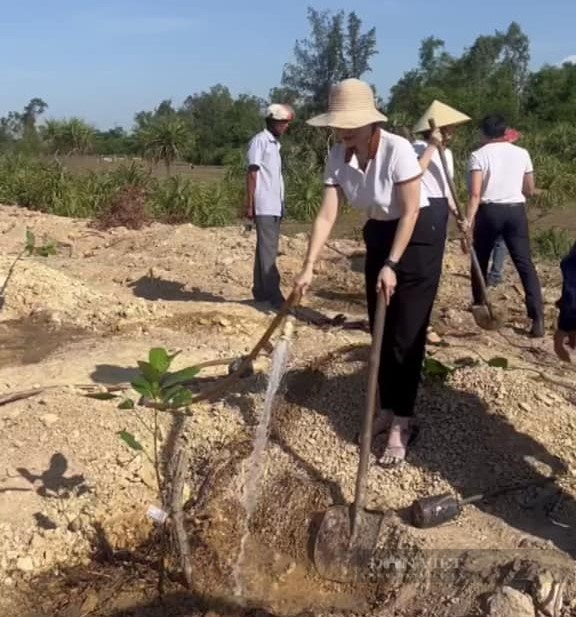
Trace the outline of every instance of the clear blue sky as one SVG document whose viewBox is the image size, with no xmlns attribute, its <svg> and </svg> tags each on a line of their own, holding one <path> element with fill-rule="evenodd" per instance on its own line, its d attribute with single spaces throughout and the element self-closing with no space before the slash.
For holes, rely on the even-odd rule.
<svg viewBox="0 0 576 617">
<path fill-rule="evenodd" d="M 415 66 L 420 39 L 432 34 L 444 39 L 450 52 L 459 53 L 479 35 L 505 29 L 513 19 L 519 22 L 532 41 L 532 67 L 557 62 L 576 53 L 576 0 L 484 0 L 474 3 L 451 0 L 358 0 L 338 1 L 287 0 L 283 2 L 262 0 L 30 0 L 25 2 L 0 0 L 2 15 L 0 43 L 0 114 L 20 109 L 34 96 L 42 97 L 49 105 L 48 117 L 78 115 L 102 128 L 120 124 L 130 126 L 135 111 L 152 108 L 166 97 L 178 104 L 189 94 L 206 89 L 219 82 L 229 86 L 233 93 L 248 92 L 265 97 L 272 86 L 279 85 L 283 64 L 291 58 L 295 40 L 307 36 L 306 7 L 311 4 L 316 8 L 355 10 L 368 26 L 376 25 L 379 52 L 369 78 L 383 94 L 407 70 Z"/>
</svg>

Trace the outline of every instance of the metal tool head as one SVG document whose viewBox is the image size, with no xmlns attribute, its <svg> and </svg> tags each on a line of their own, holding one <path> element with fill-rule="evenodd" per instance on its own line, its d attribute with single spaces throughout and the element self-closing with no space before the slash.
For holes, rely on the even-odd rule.
<svg viewBox="0 0 576 617">
<path fill-rule="evenodd" d="M 454 519 L 461 513 L 462 508 L 461 503 L 452 495 L 447 493 L 445 494 L 423 498 L 414 502 L 411 509 L 412 519 L 413 526 L 423 529 L 441 525 Z"/>
<path fill-rule="evenodd" d="M 487 307 L 489 306 L 481 304 L 472 306 L 472 315 L 477 325 L 482 329 L 489 331 L 495 331 L 500 329 L 503 327 L 507 320 L 506 312 L 501 308 L 496 308 L 493 306 Z"/>
<path fill-rule="evenodd" d="M 246 355 L 233 361 L 228 367 L 228 374 L 231 375 L 238 372 L 241 368 L 246 359 Z M 254 365 L 251 360 L 246 367 L 242 371 L 239 377 L 244 378 L 250 377 L 254 375 Z"/>
<path fill-rule="evenodd" d="M 344 505 L 331 507 L 326 511 L 316 538 L 314 549 L 314 563 L 320 575 L 326 579 L 343 583 L 358 582 L 367 571 L 377 543 L 384 514 L 377 512 L 357 511 L 356 528 L 353 533 L 352 508 Z"/>
</svg>

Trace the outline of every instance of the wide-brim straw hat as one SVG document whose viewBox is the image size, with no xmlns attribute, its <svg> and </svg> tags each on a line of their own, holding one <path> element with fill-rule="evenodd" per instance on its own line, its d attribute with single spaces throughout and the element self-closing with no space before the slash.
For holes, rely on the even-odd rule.
<svg viewBox="0 0 576 617">
<path fill-rule="evenodd" d="M 431 130 L 429 122 L 432 118 L 438 128 L 463 124 L 471 120 L 469 116 L 437 100 L 435 100 L 430 106 L 419 120 L 414 127 L 413 132 L 418 133 L 426 132 Z"/>
<path fill-rule="evenodd" d="M 309 125 L 317 127 L 329 127 L 343 129 L 354 129 L 373 124 L 387 121 L 387 117 L 379 111 L 376 106 L 374 94 L 369 84 L 358 79 L 351 78 L 342 81 L 332 86 L 330 93 L 328 111 L 312 118 L 307 121 Z"/>
</svg>

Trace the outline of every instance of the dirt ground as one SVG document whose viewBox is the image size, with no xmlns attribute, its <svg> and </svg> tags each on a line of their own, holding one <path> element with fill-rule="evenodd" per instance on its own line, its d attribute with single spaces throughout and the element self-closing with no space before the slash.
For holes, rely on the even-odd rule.
<svg viewBox="0 0 576 617">
<path fill-rule="evenodd" d="M 358 454 L 355 439 L 364 405 L 368 336 L 364 329 L 320 325 L 322 319 L 344 314 L 349 322 L 365 320 L 361 247 L 355 240 L 335 240 L 325 251 L 313 289 L 298 312 L 288 374 L 274 412 L 264 484 L 246 548 L 251 558 L 243 573 L 243 602 L 235 596 L 234 570 L 244 525 L 240 495 L 255 427 L 261 414 L 269 358 L 260 358 L 256 373 L 216 401 L 198 404 L 183 425 L 165 414 L 161 418 L 163 453 L 167 454 L 181 430 L 191 462 L 185 515 L 193 566 L 194 589 L 187 592 L 176 575 L 168 580 L 163 604 L 156 594 L 154 525 L 147 515 L 148 505 L 159 505 L 152 464 L 123 444 L 117 432 L 127 430 L 149 449 L 151 410 L 120 411 L 116 402 L 86 398 L 84 385 L 110 386 L 129 382 L 152 346 L 182 351 L 175 368 L 247 354 L 273 318 L 249 303 L 254 236 L 236 227 L 210 230 L 155 224 L 142 231 L 95 232 L 86 222 L 49 216 L 13 207 L 0 207 L 0 284 L 23 245 L 26 227 L 71 247 L 55 257 L 24 257 L 13 269 L 0 315 L 0 396 L 33 388 L 46 388 L 33 397 L 0 404 L 0 615 L 7 617 L 89 617 L 183 615 L 332 615 L 412 616 L 536 615 L 553 581 L 568 581 L 563 603 L 551 617 L 576 615 L 574 560 L 576 553 L 576 384 L 574 368 L 557 363 L 549 339 L 529 340 L 520 285 L 509 265 L 505 285 L 492 292 L 493 301 L 508 308 L 509 322 L 501 333 L 479 331 L 469 312 L 468 266 L 456 243 L 448 243 L 442 286 L 432 321 L 442 343 L 429 346 L 428 355 L 453 369 L 444 382 L 428 374 L 419 396 L 420 436 L 403 467 L 388 471 L 371 460 L 368 507 L 386 513 L 371 576 L 348 587 L 322 579 L 312 565 L 310 551 L 321 513 L 332 504 L 353 500 Z M 555 474 L 559 480 L 465 506 L 462 515 L 449 525 L 427 530 L 415 529 L 407 512 L 415 499 L 446 492 L 463 497 L 520 482 L 543 480 Z M 306 236 L 283 237 L 279 264 L 287 293 L 305 252 Z M 560 280 L 558 266 L 539 264 L 550 332 L 554 325 Z M 198 389 L 227 372 L 223 367 L 200 372 Z M 503 589 L 513 589 L 522 608 L 494 608 L 510 600 Z M 508 369 L 488 365 L 495 356 L 508 359 Z M 383 447 L 377 438 L 374 455 Z"/>
</svg>

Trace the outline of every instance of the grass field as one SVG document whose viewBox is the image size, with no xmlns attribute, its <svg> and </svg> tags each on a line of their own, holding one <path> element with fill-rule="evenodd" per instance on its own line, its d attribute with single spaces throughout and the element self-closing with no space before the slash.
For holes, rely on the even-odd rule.
<svg viewBox="0 0 576 617">
<path fill-rule="evenodd" d="M 121 166 L 134 162 L 151 171 L 153 176 L 162 178 L 166 176 L 166 171 L 163 164 L 156 164 L 146 161 L 139 157 L 84 155 L 78 155 L 63 159 L 65 167 L 74 173 L 80 173 L 88 171 L 111 171 Z M 173 164 L 171 168 L 171 173 L 202 182 L 220 181 L 224 176 L 225 172 L 225 167 L 211 166 L 192 166 L 185 162 L 181 161 Z"/>
</svg>

